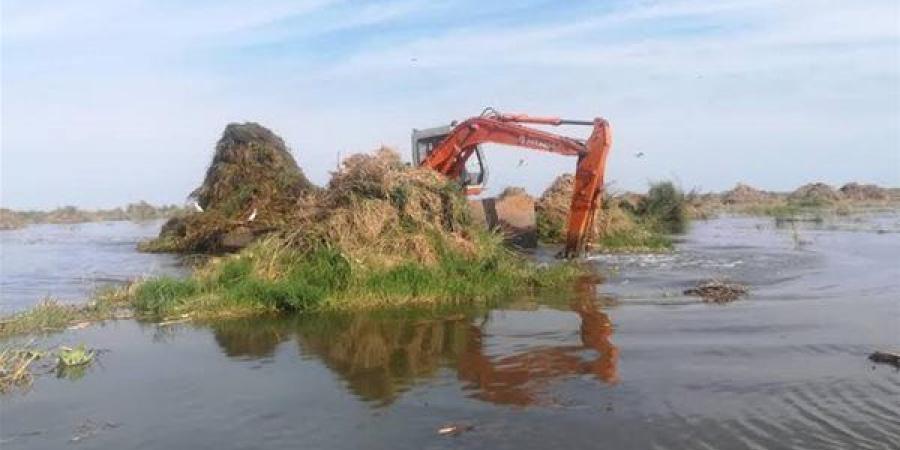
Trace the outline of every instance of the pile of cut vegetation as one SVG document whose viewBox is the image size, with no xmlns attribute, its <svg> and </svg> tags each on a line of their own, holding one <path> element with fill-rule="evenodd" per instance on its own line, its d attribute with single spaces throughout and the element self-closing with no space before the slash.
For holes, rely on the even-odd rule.
<svg viewBox="0 0 900 450">
<path fill-rule="evenodd" d="M 324 189 L 312 188 L 304 178 L 293 176 L 283 192 L 270 183 L 284 183 L 284 177 L 255 176 L 248 171 L 272 170 L 257 159 L 242 160 L 252 168 L 228 167 L 228 171 L 241 175 L 241 183 L 250 183 L 252 194 L 236 202 L 227 190 L 204 186 L 195 193 L 205 210 L 175 224 L 181 231 L 162 230 L 161 236 L 175 236 L 180 248 L 199 249 L 210 248 L 196 244 L 192 227 L 209 227 L 201 235 L 218 235 L 237 222 L 243 227 L 254 227 L 253 221 L 242 219 L 249 209 L 259 212 L 258 220 L 267 217 L 264 227 L 251 229 L 258 238 L 238 253 L 209 260 L 188 279 L 159 278 L 140 283 L 129 296 L 130 306 L 140 315 L 159 317 L 190 315 L 195 318 L 289 310 L 332 309 L 484 301 L 549 285 L 557 286 L 572 279 L 582 269 L 566 264 L 539 267 L 503 245 L 502 238 L 473 223 L 463 192 L 457 184 L 430 170 L 404 164 L 396 153 L 383 147 L 372 154 L 357 154 L 345 159 Z M 244 151 L 259 151 L 259 144 L 240 144 Z M 216 156 L 234 145 L 223 139 Z M 207 179 L 216 181 L 224 178 L 212 170 Z M 275 168 L 296 167 L 288 162 Z M 299 173 L 290 168 L 287 175 Z"/>
<path fill-rule="evenodd" d="M 355 154 L 344 160 L 339 171 L 335 172 L 325 190 L 316 195 L 307 197 L 285 232 L 286 237 L 300 247 L 333 246 L 360 262 L 383 266 L 411 259 L 424 264 L 431 264 L 437 261 L 439 253 L 436 243 L 455 251 L 474 253 L 473 228 L 468 207 L 459 187 L 434 171 L 404 164 L 397 153 L 388 148 L 382 148 L 371 154 Z"/>
<path fill-rule="evenodd" d="M 661 250 L 671 248 L 671 241 L 666 235 L 670 233 L 681 233 L 686 226 L 687 220 L 684 209 L 685 203 L 684 195 L 670 182 L 652 184 L 648 194 L 643 196 L 630 195 L 605 197 L 594 220 L 594 226 L 590 233 L 593 245 L 600 250 L 621 252 Z M 544 242 L 559 243 L 565 240 L 567 223 L 574 186 L 574 175 L 565 174 L 558 177 L 544 192 L 536 204 L 538 236 Z"/>
<path fill-rule="evenodd" d="M 535 209 L 535 200 L 524 188 L 511 186 L 506 188 L 495 198 L 489 198 L 468 202 L 474 215 L 482 214 L 486 225 L 492 229 L 498 230 L 504 237 L 508 243 L 520 249 L 532 249 L 537 247 L 538 243 Z"/>
<path fill-rule="evenodd" d="M 763 191 L 742 183 L 738 183 L 734 188 L 722 194 L 722 201 L 724 204 L 735 205 L 756 204 L 777 199 L 772 193 Z"/>
<path fill-rule="evenodd" d="M 828 184 L 818 182 L 804 185 L 800 187 L 788 196 L 788 201 L 793 204 L 800 206 L 821 206 L 830 205 L 841 200 L 842 196 L 840 192 L 835 190 Z"/>
<path fill-rule="evenodd" d="M 4 208 L 0 208 L 0 230 L 9 230 L 18 229 L 23 227 L 28 224 L 24 217 L 15 211 Z"/>
<path fill-rule="evenodd" d="M 843 197 L 849 200 L 862 201 L 877 200 L 875 201 L 886 200 L 889 198 L 888 191 L 885 189 L 873 184 L 862 184 L 854 182 L 850 182 L 841 187 L 839 190 Z"/>
<path fill-rule="evenodd" d="M 266 128 L 256 123 L 232 124 L 226 127 L 216 146 L 214 155 L 203 182 L 191 195 L 202 212 L 171 219 L 164 225 L 158 238 L 140 246 L 143 251 L 170 252 L 195 252 L 216 253 L 236 249 L 247 245 L 253 238 L 285 226 L 294 212 L 298 199 L 316 192 L 318 188 L 309 181 L 299 167 L 282 139 Z"/>
<path fill-rule="evenodd" d="M 535 205 L 538 236 L 542 241 L 559 243 L 565 240 L 567 223 L 575 180 L 573 174 L 563 174 L 556 178 L 553 182 L 543 193 Z"/>
<path fill-rule="evenodd" d="M 86 211 L 83 211 L 74 206 L 63 206 L 47 213 L 45 219 L 44 219 L 46 223 L 57 224 L 73 224 L 93 221 L 91 214 Z"/>
</svg>

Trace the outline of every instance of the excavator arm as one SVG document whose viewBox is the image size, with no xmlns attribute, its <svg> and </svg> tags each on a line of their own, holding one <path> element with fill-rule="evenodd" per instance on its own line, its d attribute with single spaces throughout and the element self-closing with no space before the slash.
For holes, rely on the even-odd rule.
<svg viewBox="0 0 900 450">
<path fill-rule="evenodd" d="M 450 177 L 457 178 L 464 172 L 466 162 L 482 143 L 495 143 L 527 148 L 551 153 L 577 157 L 575 184 L 568 220 L 566 241 L 563 253 L 564 257 L 576 257 L 581 255 L 589 239 L 604 183 L 605 163 L 611 144 L 611 134 L 608 122 L 600 117 L 590 121 L 565 120 L 560 118 L 502 114 L 495 113 L 469 119 L 455 126 L 450 133 L 426 155 L 420 164 Z M 522 124 L 561 125 L 593 125 L 593 131 L 587 142 L 528 127 Z"/>
</svg>

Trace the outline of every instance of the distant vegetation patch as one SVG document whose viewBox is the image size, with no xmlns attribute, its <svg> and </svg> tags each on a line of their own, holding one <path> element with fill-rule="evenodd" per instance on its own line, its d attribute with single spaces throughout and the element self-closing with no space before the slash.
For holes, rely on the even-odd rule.
<svg viewBox="0 0 900 450">
<path fill-rule="evenodd" d="M 0 207 L 0 230 L 18 229 L 31 224 L 70 224 L 105 221 L 133 221 L 137 222 L 163 219 L 185 214 L 185 208 L 175 205 L 155 206 L 143 201 L 129 204 L 124 207 L 109 209 L 90 210 L 80 209 L 74 206 L 67 206 L 48 211 L 16 211 Z"/>
</svg>

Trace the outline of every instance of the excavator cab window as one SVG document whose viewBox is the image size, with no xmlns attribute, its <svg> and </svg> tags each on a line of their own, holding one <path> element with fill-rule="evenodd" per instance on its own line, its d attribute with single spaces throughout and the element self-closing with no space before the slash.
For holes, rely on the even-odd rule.
<svg viewBox="0 0 900 450">
<path fill-rule="evenodd" d="M 472 192 L 476 190 L 479 192 L 482 190 L 487 178 L 487 171 L 483 153 L 481 147 L 477 146 L 474 153 L 466 162 L 465 168 L 461 176 L 462 180 L 462 184 L 466 187 L 467 191 Z"/>
<path fill-rule="evenodd" d="M 416 165 L 420 165 L 440 143 L 444 141 L 452 130 L 450 126 L 418 130 L 413 130 L 411 143 L 412 151 L 412 160 Z M 469 157 L 459 181 L 465 187 L 467 192 L 471 194 L 476 194 L 481 192 L 487 180 L 487 173 L 486 162 L 481 147 L 477 146 L 473 155 Z"/>
</svg>

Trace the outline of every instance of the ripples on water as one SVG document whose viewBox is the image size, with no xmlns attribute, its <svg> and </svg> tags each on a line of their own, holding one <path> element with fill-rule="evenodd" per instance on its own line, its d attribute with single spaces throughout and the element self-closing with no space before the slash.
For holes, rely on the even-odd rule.
<svg viewBox="0 0 900 450">
<path fill-rule="evenodd" d="M 45 298 L 50 297 L 69 302 L 83 301 L 99 288 L 128 281 L 137 277 L 162 274 L 180 274 L 184 271 L 172 255 L 144 254 L 135 251 L 137 243 L 158 234 L 161 221 L 139 223 L 120 221 L 64 225 L 42 224 L 16 230 L 0 231 L 0 293 L 0 314 L 23 310 Z"/>
<path fill-rule="evenodd" d="M 900 371 L 870 364 L 865 357 L 871 350 L 897 348 L 899 234 L 811 227 L 800 232 L 809 243 L 797 249 L 791 232 L 757 219 L 724 219 L 697 224 L 675 255 L 603 257 L 596 261 L 609 275 L 605 285 L 581 284 L 567 300 L 519 299 L 495 310 L 461 309 L 439 314 L 383 313 L 315 316 L 160 327 L 123 321 L 51 338 L 60 342 L 79 339 L 111 351 L 77 383 L 41 378 L 29 394 L 3 400 L 3 448 L 56 448 L 66 443 L 85 420 L 115 423 L 78 443 L 82 448 L 522 448 L 892 449 L 900 447 Z M 750 298 L 723 306 L 673 300 L 667 293 L 706 277 L 726 277 L 751 284 Z M 449 423 L 475 427 L 456 437 L 439 436 L 435 431 Z M 619 301 L 596 302 L 597 289 Z"/>
</svg>

